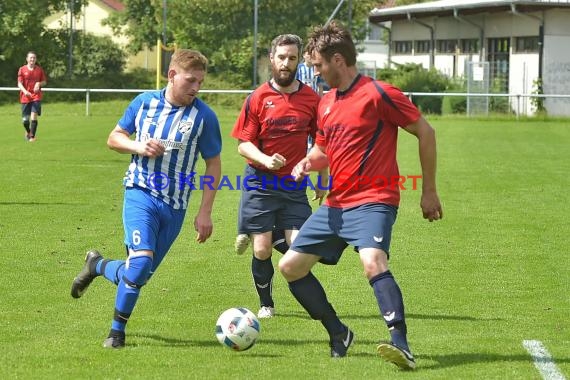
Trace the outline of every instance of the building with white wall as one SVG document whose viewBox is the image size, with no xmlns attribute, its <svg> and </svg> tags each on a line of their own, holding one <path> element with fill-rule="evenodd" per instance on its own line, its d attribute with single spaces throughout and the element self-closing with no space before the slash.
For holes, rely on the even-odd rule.
<svg viewBox="0 0 570 380">
<path fill-rule="evenodd" d="M 128 39 L 124 36 L 115 34 L 109 26 L 104 24 L 104 20 L 108 18 L 111 13 L 125 11 L 125 6 L 122 1 L 116 0 L 88 0 L 81 9 L 74 10 L 74 17 L 70 16 L 70 10 L 54 14 L 43 21 L 47 28 L 52 29 L 63 29 L 61 28 L 71 29 L 100 36 L 108 36 L 117 44 L 124 47 L 128 44 Z M 153 50 L 145 49 L 141 53 L 127 57 L 127 70 L 139 67 L 154 70 L 156 69 L 156 55 Z"/>
<path fill-rule="evenodd" d="M 475 81 L 484 78 L 495 92 L 528 95 L 540 90 L 541 82 L 543 94 L 570 95 L 570 0 L 442 0 L 405 6 L 386 8 L 376 8 L 369 13 L 369 22 L 389 31 L 389 59 L 391 63 L 418 63 L 427 68 L 434 68 L 451 77 L 463 77 Z M 570 116 L 570 98 L 545 98 L 544 104 L 549 116 Z M 534 112 L 530 97 L 523 96 L 522 113 L 530 114 Z M 516 100 L 519 110 L 522 104 Z"/>
</svg>

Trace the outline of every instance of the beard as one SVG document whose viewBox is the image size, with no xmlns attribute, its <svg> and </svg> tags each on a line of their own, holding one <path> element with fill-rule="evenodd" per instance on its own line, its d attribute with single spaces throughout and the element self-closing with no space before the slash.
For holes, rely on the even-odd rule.
<svg viewBox="0 0 570 380">
<path fill-rule="evenodd" d="M 295 79 L 296 77 L 296 70 L 292 72 L 290 71 L 283 71 L 273 68 L 272 69 L 272 75 L 275 82 L 277 84 L 282 87 L 287 87 L 291 85 Z"/>
</svg>

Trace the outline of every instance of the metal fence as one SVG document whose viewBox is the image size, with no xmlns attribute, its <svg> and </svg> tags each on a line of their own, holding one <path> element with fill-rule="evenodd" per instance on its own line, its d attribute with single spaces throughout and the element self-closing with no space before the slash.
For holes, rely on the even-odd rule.
<svg viewBox="0 0 570 380">
<path fill-rule="evenodd" d="M 524 94 L 470 93 L 443 93 L 421 92 L 403 92 L 413 101 L 415 97 L 424 96 L 447 97 L 463 97 L 467 100 L 471 99 L 471 101 L 478 98 L 484 98 L 488 101 L 491 98 L 501 98 L 507 100 L 510 108 L 510 114 L 513 114 L 517 119 L 521 116 L 525 116 L 529 114 L 522 111 L 526 109 L 525 103 L 531 98 L 536 99 L 564 101 L 567 105 L 567 114 L 555 116 L 570 117 L 570 95 L 566 94 L 553 95 L 551 94 Z M 42 91 L 51 92 L 73 92 L 85 94 L 85 112 L 86 116 L 90 115 L 91 94 L 96 93 L 140 93 L 148 91 L 154 91 L 154 89 L 97 89 L 75 88 L 43 88 Z M 202 89 L 199 93 L 206 94 L 249 94 L 253 90 L 210 90 Z M 0 91 L 19 91 L 18 87 L 0 87 Z"/>
</svg>

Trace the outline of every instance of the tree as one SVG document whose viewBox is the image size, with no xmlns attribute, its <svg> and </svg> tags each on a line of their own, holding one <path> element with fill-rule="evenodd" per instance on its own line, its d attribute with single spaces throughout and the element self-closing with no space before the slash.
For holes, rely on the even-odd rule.
<svg viewBox="0 0 570 380">
<path fill-rule="evenodd" d="M 239 87 L 251 85 L 251 74 L 253 67 L 253 28 L 254 0 L 193 0 L 190 6 L 188 0 L 167 0 L 167 41 L 181 47 L 198 49 L 206 55 L 210 62 L 210 72 L 226 77 Z M 338 4 L 338 0 L 322 0 L 318 2 L 303 0 L 290 0 L 285 2 L 276 0 L 259 0 L 258 15 L 258 56 L 266 55 L 272 38 L 280 33 L 295 33 L 305 38 L 310 27 L 324 23 Z M 163 0 L 125 0 L 126 12 L 112 16 L 108 21 L 117 33 L 123 33 L 129 37 L 131 52 L 136 52 L 145 47 L 154 47 L 157 39 L 162 36 Z M 378 2 L 373 0 L 344 2 L 336 18 L 348 24 L 348 5 L 352 3 L 352 29 L 356 39 L 362 39 L 366 32 L 365 27 L 368 13 Z"/>
<path fill-rule="evenodd" d="M 397 6 L 409 5 L 411 4 L 422 3 L 430 1 L 434 1 L 432 0 L 397 0 Z"/>
<path fill-rule="evenodd" d="M 37 50 L 40 59 L 44 53 L 38 43 L 44 30 L 43 24 L 36 20 L 42 20 L 53 12 L 61 8 L 63 1 L 51 0 L 24 0 L 20 1 L 5 1 L 0 3 L 0 82 L 4 85 L 15 86 L 16 82 L 17 68 L 25 63 L 25 58 L 28 50 Z"/>
<path fill-rule="evenodd" d="M 122 34 L 129 37 L 129 43 L 127 47 L 127 51 L 132 54 L 139 52 L 145 48 L 152 48 L 156 45 L 157 39 L 161 37 L 162 29 L 162 5 L 164 0 L 124 0 L 125 10 L 122 12 L 113 14 L 105 21 L 107 25 L 111 27 L 116 34 Z M 168 4 L 173 2 L 169 0 Z"/>
<path fill-rule="evenodd" d="M 64 10 L 72 4 L 75 9 L 79 10 L 86 0 L 20 0 L 18 1 L 4 1 L 0 3 L 0 85 L 15 86 L 18 67 L 25 64 L 25 58 L 28 51 L 33 50 L 38 54 L 38 61 L 48 72 L 59 64 L 58 59 L 50 59 L 58 55 L 61 50 L 66 48 L 55 42 L 41 21 L 53 14 Z"/>
<path fill-rule="evenodd" d="M 18 1 L 0 1 L 0 86 L 16 87 L 18 68 L 24 64 L 27 52 L 33 49 L 37 54 L 39 63 L 47 73 L 50 87 L 114 87 L 119 88 L 127 83 L 126 76 L 121 75 L 125 64 L 125 52 L 108 37 L 101 37 L 70 30 L 63 25 L 60 29 L 48 30 L 41 21 L 55 13 L 72 10 L 76 15 L 88 0 L 20 0 Z M 73 33 L 73 72 L 69 76 L 68 69 L 70 33 Z M 18 97 L 3 91 L 0 95 L 0 101 L 13 101 Z M 61 94 L 49 93 L 50 99 L 58 98 Z"/>
</svg>

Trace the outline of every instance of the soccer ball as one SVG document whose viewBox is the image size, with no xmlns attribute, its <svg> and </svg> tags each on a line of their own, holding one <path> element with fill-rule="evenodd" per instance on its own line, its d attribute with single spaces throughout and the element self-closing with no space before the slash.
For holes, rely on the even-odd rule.
<svg viewBox="0 0 570 380">
<path fill-rule="evenodd" d="M 243 351 L 249 349 L 255 344 L 260 332 L 260 323 L 256 316 L 249 310 L 240 306 L 239 308 L 231 308 L 223 312 L 219 317 L 216 324 L 216 336 L 219 342 L 224 346 L 236 351 Z"/>
</svg>

